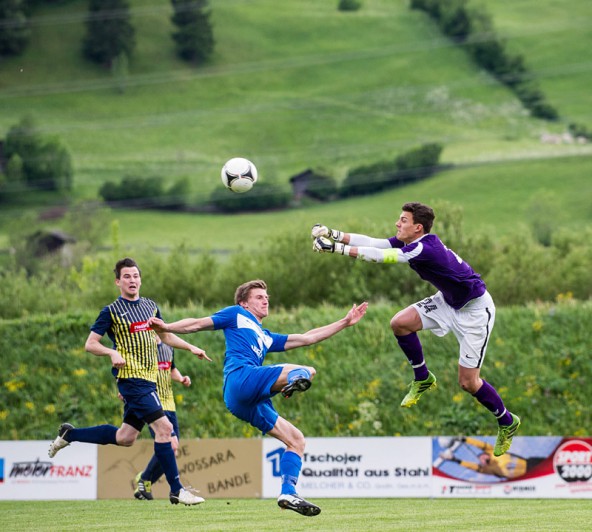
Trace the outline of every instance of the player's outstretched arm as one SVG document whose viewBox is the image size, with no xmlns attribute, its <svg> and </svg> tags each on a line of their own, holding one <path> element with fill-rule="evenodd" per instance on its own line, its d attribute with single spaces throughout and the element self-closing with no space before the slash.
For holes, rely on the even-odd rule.
<svg viewBox="0 0 592 532">
<path fill-rule="evenodd" d="M 170 332 L 157 332 L 163 342 L 169 345 L 174 348 L 181 349 L 188 351 L 197 356 L 199 359 L 203 359 L 208 361 L 212 361 L 207 355 L 204 350 L 194 345 L 189 343 L 175 335 L 174 333 Z"/>
<path fill-rule="evenodd" d="M 147 324 L 158 333 L 165 332 L 170 332 L 180 334 L 185 334 L 203 331 L 206 330 L 213 330 L 214 326 L 213 321 L 211 317 L 197 318 L 187 318 L 171 323 L 165 323 L 162 319 L 155 317 L 150 317 Z"/>
<path fill-rule="evenodd" d="M 368 302 L 364 302 L 359 305 L 354 304 L 345 317 L 335 322 L 313 329 L 301 334 L 289 334 L 285 346 L 285 350 L 287 350 L 303 346 L 315 344 L 333 336 L 344 329 L 354 325 L 359 322 L 365 314 L 368 307 Z"/>
</svg>

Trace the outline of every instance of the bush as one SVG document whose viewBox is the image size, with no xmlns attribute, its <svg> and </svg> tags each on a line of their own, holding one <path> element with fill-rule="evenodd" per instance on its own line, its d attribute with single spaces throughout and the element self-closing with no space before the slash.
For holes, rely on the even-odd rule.
<svg viewBox="0 0 592 532">
<path fill-rule="evenodd" d="M 162 178 L 156 177 L 124 176 L 118 185 L 110 181 L 105 182 L 99 189 L 99 194 L 105 201 L 113 206 L 145 208 L 157 207 L 161 205 L 163 194 Z"/>
<path fill-rule="evenodd" d="M 360 9 L 363 3 L 359 0 L 339 0 L 338 5 L 338 10 L 341 11 L 356 11 Z"/>
<path fill-rule="evenodd" d="M 236 194 L 225 188 L 216 188 L 210 197 L 210 202 L 217 210 L 228 213 L 232 213 L 254 211 L 264 211 L 287 207 L 291 201 L 292 195 L 291 191 L 288 186 L 269 183 L 258 183 L 253 189 L 246 193 L 242 194 Z"/>
<path fill-rule="evenodd" d="M 27 186 L 45 190 L 63 191 L 71 189 L 73 170 L 70 153 L 64 144 L 57 138 L 44 136 L 40 133 L 33 118 L 29 116 L 24 118 L 16 125 L 11 128 L 6 136 L 5 151 L 6 157 L 10 160 L 17 156 L 22 160 L 20 164 L 13 162 L 15 172 L 9 175 L 9 179 L 20 181 L 23 177 Z M 20 166 L 17 173 L 16 165 Z"/>
<path fill-rule="evenodd" d="M 391 161 L 382 161 L 370 165 L 357 167 L 349 171 L 341 186 L 339 193 L 341 197 L 348 197 L 374 193 L 385 189 L 391 181 L 395 173 L 395 164 Z"/>
</svg>

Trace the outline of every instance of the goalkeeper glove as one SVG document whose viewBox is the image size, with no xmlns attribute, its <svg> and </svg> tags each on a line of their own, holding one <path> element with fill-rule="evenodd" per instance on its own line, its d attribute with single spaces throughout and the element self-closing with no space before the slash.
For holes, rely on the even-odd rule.
<svg viewBox="0 0 592 532">
<path fill-rule="evenodd" d="M 323 237 L 319 237 L 314 240 L 313 245 L 313 251 L 320 253 L 338 253 L 343 255 L 346 247 L 344 244 L 335 242 L 327 238 Z"/>
<path fill-rule="evenodd" d="M 315 224 L 312 228 L 311 232 L 311 236 L 313 239 L 321 237 L 330 238 L 335 241 L 339 242 L 343 240 L 344 233 L 338 230 L 327 228 L 329 227 L 319 224 Z"/>
</svg>

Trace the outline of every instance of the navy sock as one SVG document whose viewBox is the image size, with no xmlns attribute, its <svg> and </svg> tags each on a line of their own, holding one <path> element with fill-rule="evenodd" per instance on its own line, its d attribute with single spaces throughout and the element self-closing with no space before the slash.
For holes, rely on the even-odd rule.
<svg viewBox="0 0 592 532">
<path fill-rule="evenodd" d="M 477 400 L 491 412 L 492 412 L 497 419 L 500 425 L 510 425 L 513 421 L 512 417 L 505 407 L 503 401 L 494 387 L 490 385 L 487 381 L 483 380 L 483 384 L 479 390 L 473 395 Z"/>
<path fill-rule="evenodd" d="M 154 445 L 155 455 L 159 461 L 170 487 L 171 492 L 177 493 L 183 487 L 179 479 L 179 475 L 175 455 L 170 442 L 159 443 L 155 441 Z"/>
<path fill-rule="evenodd" d="M 86 428 L 75 428 L 68 431 L 64 439 L 69 442 L 79 442 L 99 444 L 103 445 L 108 444 L 117 445 L 116 439 L 116 435 L 118 428 L 112 425 L 102 425 Z"/>
<path fill-rule="evenodd" d="M 290 384 L 296 380 L 299 379 L 303 378 L 310 379 L 311 375 L 309 371 L 305 368 L 300 367 L 292 370 L 289 372 L 287 378 L 288 384 Z"/>
<path fill-rule="evenodd" d="M 285 451 L 280 460 L 281 490 L 281 494 L 296 494 L 296 486 L 302 465 L 302 460 L 299 455 L 291 451 Z"/>
<path fill-rule="evenodd" d="M 155 482 L 163 475 L 164 471 L 156 455 L 153 455 L 151 459 L 146 467 L 142 473 L 141 477 L 143 480 L 150 481 L 153 483 Z"/>
<path fill-rule="evenodd" d="M 416 332 L 407 335 L 401 336 L 394 335 L 400 347 L 403 351 L 414 371 L 414 380 L 424 380 L 428 378 L 428 370 L 426 366 L 421 343 Z"/>
</svg>

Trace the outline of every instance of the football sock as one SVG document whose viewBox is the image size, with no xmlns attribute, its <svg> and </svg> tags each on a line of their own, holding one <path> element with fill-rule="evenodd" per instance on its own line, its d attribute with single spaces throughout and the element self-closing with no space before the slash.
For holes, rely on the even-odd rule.
<svg viewBox="0 0 592 532">
<path fill-rule="evenodd" d="M 101 425 L 87 428 L 78 428 L 70 429 L 65 436 L 64 439 L 69 442 L 78 442 L 91 443 L 103 445 L 108 444 L 117 445 L 116 439 L 116 435 L 118 428 L 112 425 Z"/>
<path fill-rule="evenodd" d="M 295 380 L 303 378 L 310 379 L 311 375 L 309 371 L 307 369 L 303 368 L 298 368 L 291 370 L 288 374 L 287 378 L 288 384 L 292 384 Z"/>
<path fill-rule="evenodd" d="M 296 494 L 296 486 L 302 465 L 302 460 L 299 455 L 291 451 L 285 451 L 280 460 L 281 491 L 282 494 Z"/>
<path fill-rule="evenodd" d="M 183 487 L 179 479 L 179 475 L 175 455 L 170 442 L 158 443 L 160 442 L 154 442 L 155 455 L 159 461 L 170 487 L 171 492 L 178 493 Z"/>
<path fill-rule="evenodd" d="M 141 477 L 143 480 L 150 481 L 153 483 L 157 481 L 164 473 L 163 469 L 156 455 L 153 455 L 151 459 L 146 467 L 142 473 Z"/>
<path fill-rule="evenodd" d="M 494 387 L 490 385 L 487 381 L 483 380 L 483 384 L 479 390 L 473 395 L 477 400 L 491 412 L 492 412 L 497 419 L 500 425 L 510 425 L 513 421 L 512 417 L 505 407 L 503 401 Z"/>
<path fill-rule="evenodd" d="M 395 335 L 396 340 L 413 368 L 415 380 L 424 380 L 428 378 L 428 369 L 425 363 L 422 346 L 417 334 L 416 332 L 402 336 Z"/>
</svg>

